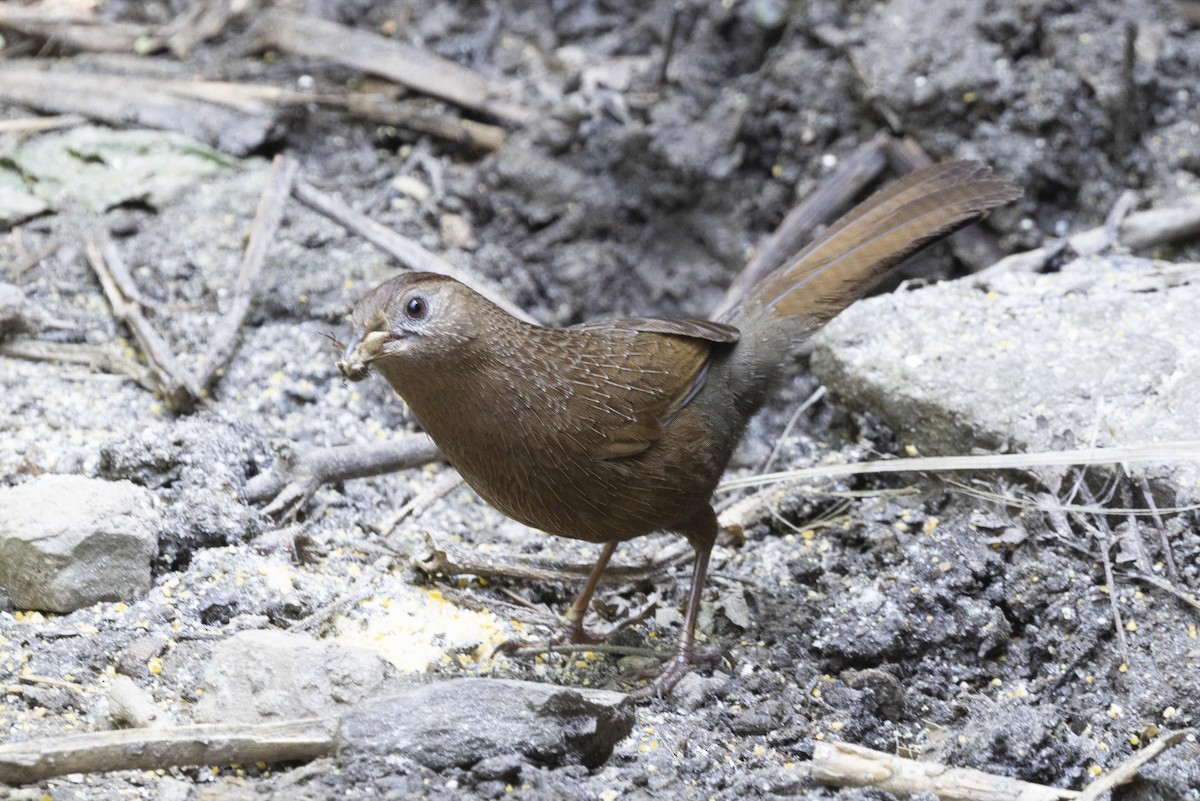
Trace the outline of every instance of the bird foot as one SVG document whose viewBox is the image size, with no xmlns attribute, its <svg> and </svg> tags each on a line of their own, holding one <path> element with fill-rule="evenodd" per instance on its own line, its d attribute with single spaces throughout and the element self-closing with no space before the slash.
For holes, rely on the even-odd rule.
<svg viewBox="0 0 1200 801">
<path fill-rule="evenodd" d="M 622 681 L 633 681 L 651 679 L 648 683 L 630 694 L 637 702 L 663 698 L 665 694 L 669 693 L 680 680 L 690 672 L 693 666 L 698 664 L 708 667 L 714 667 L 719 664 L 722 656 L 719 649 L 711 647 L 693 649 L 689 652 L 677 652 L 668 660 L 658 667 L 633 671 L 622 677 Z"/>
<path fill-rule="evenodd" d="M 632 625 L 645 621 L 657 606 L 651 604 L 636 615 L 632 615 L 618 622 L 606 631 L 595 633 L 587 631 L 580 622 L 565 624 L 559 632 L 546 640 L 528 640 L 518 639 L 508 640 L 500 644 L 494 649 L 493 654 L 498 653 L 510 654 L 525 648 L 539 648 L 548 649 L 554 646 L 567 644 L 578 645 L 596 645 L 605 643 L 611 638 Z"/>
<path fill-rule="evenodd" d="M 495 647 L 493 654 L 501 653 L 509 655 L 524 649 L 549 650 L 556 646 L 567 644 L 575 644 L 584 645 L 604 642 L 606 635 L 592 635 L 581 627 L 577 629 L 566 627 L 556 634 L 548 638 L 539 640 L 532 640 L 515 638 L 504 641 Z"/>
</svg>

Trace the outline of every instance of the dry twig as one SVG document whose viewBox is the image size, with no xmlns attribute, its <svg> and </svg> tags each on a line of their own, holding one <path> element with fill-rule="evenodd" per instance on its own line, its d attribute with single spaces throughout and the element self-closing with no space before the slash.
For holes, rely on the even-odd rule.
<svg viewBox="0 0 1200 801">
<path fill-rule="evenodd" d="M 273 499 L 263 512 L 273 515 L 304 504 L 323 483 L 371 476 L 423 465 L 441 457 L 440 451 L 425 434 L 414 434 L 394 440 L 370 445 L 357 445 L 303 450 L 297 454 L 282 456 L 271 471 L 254 476 L 243 489 L 243 498 L 252 503 Z"/>
<path fill-rule="evenodd" d="M 1117 227 L 1116 241 L 1112 242 L 1112 224 L 1108 223 L 1039 248 L 1009 256 L 974 275 L 972 281 L 978 286 L 985 286 L 997 275 L 1010 272 L 1036 272 L 1068 248 L 1076 253 L 1093 254 L 1102 251 L 1106 245 L 1118 244 L 1135 251 L 1161 246 L 1200 235 L 1200 195 L 1192 195 L 1171 206 L 1127 214 Z"/>
<path fill-rule="evenodd" d="M 1200 613 L 1200 600 L 1187 592 L 1178 588 L 1167 580 L 1157 576 L 1136 571 L 1124 571 L 1122 575 L 1132 580 L 1154 587 L 1171 595 L 1189 607 L 1195 612 Z"/>
<path fill-rule="evenodd" d="M 205 0 L 193 4 L 170 23 L 166 25 L 161 33 L 166 36 L 166 44 L 175 56 L 181 60 L 185 59 L 192 47 L 219 34 L 233 18 L 240 16 L 252 4 L 247 0 Z"/>
<path fill-rule="evenodd" d="M 1087 530 L 1098 544 L 1105 577 L 1105 584 L 1115 631 L 1123 664 L 1129 666 L 1131 658 L 1120 609 L 1120 604 L 1114 577 L 1110 552 L 1114 543 L 1112 531 L 1104 515 L 1093 515 L 1094 525 L 1083 514 L 1077 513 L 1074 516 L 1077 522 Z M 1096 506 L 1098 502 L 1083 478 L 1083 471 L 1078 469 L 1076 486 L 1089 505 Z"/>
<path fill-rule="evenodd" d="M 268 44 L 299 55 L 325 59 L 390 80 L 418 91 L 510 122 L 523 123 L 533 118 L 531 109 L 503 98 L 504 90 L 476 72 L 426 50 L 381 36 L 312 17 L 279 12 L 270 12 L 264 16 L 260 30 L 262 39 Z"/>
<path fill-rule="evenodd" d="M 266 86 L 270 98 L 264 99 L 260 88 L 247 88 L 236 84 L 178 81 L 76 71 L 27 61 L 0 62 L 0 99 L 54 114 L 80 115 L 118 127 L 140 126 L 183 133 L 234 156 L 244 156 L 260 147 L 273 134 L 277 121 L 276 101 L 286 95 L 280 90 Z"/>
<path fill-rule="evenodd" d="M 1200 440 L 1184 440 L 1179 442 L 1042 452 L 1036 453 L 992 454 L 978 456 L 954 456 L 883 460 L 858 463 L 825 465 L 725 480 L 717 487 L 720 492 L 798 479 L 829 478 L 855 475 L 912 472 L 923 473 L 988 470 L 1027 470 L 1034 467 L 1157 462 L 1200 462 Z"/>
<path fill-rule="evenodd" d="M 943 801 L 1060 801 L 1079 797 L 1078 792 L 1035 784 L 972 769 L 956 768 L 933 762 L 913 760 L 846 743 L 819 741 L 814 744 L 812 763 L 812 777 L 816 782 L 839 787 L 872 787 L 904 797 L 921 793 L 931 793 Z"/>
<path fill-rule="evenodd" d="M 1134 778 L 1141 767 L 1171 747 L 1190 739 L 1195 742 L 1196 729 L 1188 729 L 1167 733 L 1161 733 L 1150 745 L 1136 753 L 1116 768 L 1101 776 L 1086 787 L 1076 801 L 1097 801 L 1105 793 L 1122 784 L 1128 783 Z"/>
<path fill-rule="evenodd" d="M 86 118 L 75 114 L 68 114 L 64 115 L 30 117 L 8 120 L 0 120 L 0 134 L 19 133 L 17 134 L 38 133 L 76 126 L 87 122 Z"/>
<path fill-rule="evenodd" d="M 504 144 L 507 135 L 502 127 L 461 118 L 449 112 L 439 103 L 425 99 L 397 100 L 375 94 L 353 93 L 346 98 L 346 106 L 351 113 L 381 123 L 435 136 L 458 144 L 489 151 L 496 151 Z"/>
<path fill-rule="evenodd" d="M 1147 505 L 1150 510 L 1158 532 L 1168 577 L 1175 582 L 1179 582 L 1179 574 L 1175 561 L 1172 547 L 1163 520 L 1153 497 L 1153 493 L 1146 478 L 1143 475 L 1140 479 L 1140 488 Z"/>
<path fill-rule="evenodd" d="M 123 770 L 153 770 L 177 766 L 296 761 L 326 756 L 332 754 L 335 720 L 312 718 L 264 724 L 211 724 L 175 727 L 97 732 L 66 737 L 58 736 L 0 745 L 0 780 L 11 785 L 31 783 L 71 773 L 96 773 Z"/>
<path fill-rule="evenodd" d="M 138 295 L 130 275 L 106 230 L 99 226 L 94 239 L 86 244 L 86 255 L 103 288 L 116 317 L 130 329 L 139 343 L 165 402 L 172 411 L 189 412 L 201 398 L 200 389 L 180 367 L 166 342 L 145 316 L 137 299 Z"/>
<path fill-rule="evenodd" d="M 275 157 L 267 184 L 260 198 L 253 226 L 229 306 L 217 327 L 196 381 L 197 387 L 208 388 L 227 363 L 232 353 L 233 347 L 251 304 L 255 281 L 263 265 L 268 246 L 273 240 L 282 219 L 284 207 L 289 196 L 298 170 L 298 162 L 284 153 Z"/>
<path fill-rule="evenodd" d="M 88 368 L 90 373 L 108 373 L 131 379 L 144 389 L 153 392 L 159 388 L 153 374 L 148 369 L 108 345 L 92 345 L 84 343 L 50 342 L 43 339 L 11 339 L 11 341 L 0 342 L 0 356 L 37 362 L 57 362 L 61 365 L 78 365 Z"/>
<path fill-rule="evenodd" d="M 383 536 L 389 535 L 406 517 L 417 517 L 435 502 L 451 492 L 463 483 L 462 477 L 453 468 L 443 472 L 432 485 L 418 493 L 398 510 L 387 518 L 370 527 Z"/>
<path fill-rule="evenodd" d="M 0 25 L 49 42 L 67 50 L 89 52 L 148 53 L 161 50 L 164 45 L 163 39 L 149 26 L 109 21 L 103 22 L 90 14 L 74 13 L 47 5 L 25 5 L 12 2 L 0 2 Z"/>
</svg>

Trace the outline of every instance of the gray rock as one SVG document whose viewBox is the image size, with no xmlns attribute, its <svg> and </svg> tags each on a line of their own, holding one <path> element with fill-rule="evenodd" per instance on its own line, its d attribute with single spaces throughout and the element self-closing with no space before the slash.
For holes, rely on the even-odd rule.
<svg viewBox="0 0 1200 801">
<path fill-rule="evenodd" d="M 368 696 L 384 679 L 383 659 L 375 651 L 319 641 L 309 636 L 276 631 L 244 631 L 216 646 L 203 678 L 204 694 L 195 711 L 196 722 L 264 722 L 270 720 L 339 714 Z"/>
<path fill-rule="evenodd" d="M 974 446 L 990 450 L 1007 446 L 1016 451 L 1141 444 L 1194 439 L 1200 412 L 1200 373 L 1189 367 L 1200 362 L 1200 326 L 1194 325 L 1200 302 L 1200 283 L 1180 284 L 1178 267 L 1130 257 L 1080 259 L 1051 275 L 1008 274 L 994 277 L 984 289 L 969 280 L 945 283 L 916 292 L 892 294 L 858 302 L 830 324 L 815 340 L 812 363 L 815 374 L 844 402 L 882 414 L 902 442 L 929 454 L 968 454 Z M 1196 464 L 1133 467 L 1156 482 L 1173 503 L 1187 504 L 1200 498 Z"/>
<path fill-rule="evenodd" d="M 537 683 L 496 679 L 458 679 L 431 684 L 400 695 L 371 701 L 343 717 L 337 737 L 338 760 L 344 764 L 363 759 L 405 757 L 435 770 L 469 766 L 499 755 L 518 754 L 544 765 L 581 764 L 591 769 L 608 759 L 615 744 L 631 732 L 636 716 L 632 698 L 616 692 L 567 688 Z"/>
<path fill-rule="evenodd" d="M 148 592 L 151 581 L 151 561 L 157 549 L 157 537 L 162 517 L 151 493 L 126 481 L 112 482 L 70 475 L 43 475 L 19 486 L 0 490 L 0 586 L 6 588 L 17 608 L 67 613 L 101 601 L 127 601 Z"/>
</svg>

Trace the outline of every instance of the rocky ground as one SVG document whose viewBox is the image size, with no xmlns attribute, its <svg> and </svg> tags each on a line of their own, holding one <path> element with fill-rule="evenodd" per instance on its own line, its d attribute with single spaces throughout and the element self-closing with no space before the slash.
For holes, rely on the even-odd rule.
<svg viewBox="0 0 1200 801">
<path fill-rule="evenodd" d="M 282 517 L 243 497 L 248 482 L 313 447 L 374 444 L 416 430 L 385 382 L 343 383 L 325 333 L 343 336 L 349 307 L 400 267 L 361 238 L 296 200 L 287 202 L 232 358 L 196 411 L 180 414 L 146 384 L 140 347 L 106 300 L 86 245 L 105 229 L 131 273 L 139 303 L 185 371 L 195 371 L 220 329 L 273 155 L 291 153 L 304 180 L 433 251 L 551 325 L 610 315 L 703 315 L 796 201 L 882 130 L 913 138 L 935 158 L 983 158 L 1027 193 L 982 226 L 994 255 L 1025 250 L 1101 224 L 1127 189 L 1144 209 L 1180 202 L 1200 191 L 1196 22 L 1191 5 L 1143 0 L 1019 4 L 956 2 L 694 2 L 674 3 L 436 3 L 422 2 L 276 4 L 428 48 L 501 84 L 533 115 L 519 123 L 472 111 L 467 118 L 503 125 L 505 143 L 493 152 L 371 121 L 324 102 L 287 107 L 256 145 L 76 122 L 63 130 L 0 134 L 0 344 L 88 346 L 90 363 L 0 356 L 0 698 L 0 748 L 94 731 L 315 719 L 331 721 L 334 750 L 315 758 L 71 774 L 12 787 L 16 799 L 433 798 L 893 798 L 883 790 L 825 787 L 808 765 L 819 744 L 839 741 L 1067 789 L 1081 786 L 1196 719 L 1200 566 L 1195 465 L 1128 460 L 1125 466 L 845 477 L 783 484 L 744 504 L 732 490 L 717 498 L 739 531 L 716 549 L 700 632 L 722 655 L 664 699 L 633 708 L 622 675 L 677 636 L 687 564 L 603 587 L 595 611 L 611 621 L 653 606 L 647 620 L 617 637 L 621 653 L 494 655 L 497 643 L 545 631 L 578 588 L 573 579 L 513 577 L 534 556 L 567 567 L 587 562 L 596 549 L 549 538 L 505 520 L 462 486 L 447 491 L 444 464 L 326 485 Z M 966 276 L 946 245 L 915 258 L 904 274 L 936 279 L 860 303 L 832 324 L 752 427 L 730 476 L 875 458 L 1163 444 L 1194 439 L 1196 414 L 1195 243 L 1185 241 L 1128 254 L 1054 252 L 1037 273 Z M 138 74 L 253 82 L 338 96 L 380 80 L 262 43 L 262 8 L 255 4 L 180 62 L 167 53 L 139 59 Z M 1113 798 L 1200 799 L 1200 761 L 1194 739 L 1164 752 Z M 161 23 L 177 11 L 169 4 L 97 3 L 104 22 Z M 54 53 L 44 37 L 4 27 L 0 64 Z M 678 545 L 669 534 L 622 547 L 618 562 L 640 567 Z M 67 53 L 82 71 L 134 70 L 127 59 Z M 483 568 L 449 576 L 422 568 L 436 551 Z M 438 496 L 391 528 L 395 510 L 440 488 Z M 676 32 L 665 80 L 658 79 L 671 24 Z M 6 104 L 0 120 L 27 118 L 29 110 Z"/>
</svg>

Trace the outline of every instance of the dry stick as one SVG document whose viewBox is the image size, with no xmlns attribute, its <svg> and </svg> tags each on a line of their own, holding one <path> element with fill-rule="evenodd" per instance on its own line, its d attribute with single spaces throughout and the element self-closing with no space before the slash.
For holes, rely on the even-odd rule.
<svg viewBox="0 0 1200 801">
<path fill-rule="evenodd" d="M 74 127 L 87 122 L 87 118 L 74 114 L 31 117 L 0 121 L 0 134 L 15 133 L 38 133 L 70 127 Z"/>
<path fill-rule="evenodd" d="M 1175 582 L 1179 582 L 1179 576 L 1175 561 L 1171 544 L 1163 521 L 1154 498 L 1147 479 L 1143 475 L 1140 479 L 1140 488 L 1147 505 L 1150 510 L 1158 532 L 1164 560 L 1169 578 Z"/>
<path fill-rule="evenodd" d="M 958 258 L 969 267 L 972 272 L 977 272 L 995 263 L 1004 255 L 997 244 L 994 236 L 986 229 L 980 226 L 970 226 L 954 233 L 949 239 L 952 248 Z M 913 171 L 933 164 L 933 160 L 919 144 L 909 136 L 902 139 L 888 139 L 886 150 L 889 159 L 897 169 L 903 172 Z"/>
<path fill-rule="evenodd" d="M 1075 519 L 1087 530 L 1091 533 L 1100 546 L 1100 554 L 1104 571 L 1107 592 L 1112 616 L 1123 664 L 1127 666 L 1132 662 L 1120 610 L 1120 606 L 1111 562 L 1110 551 L 1113 545 L 1112 531 L 1103 515 L 1095 515 L 1096 524 L 1092 524 L 1081 514 L 1074 514 Z M 1076 485 L 1088 504 L 1095 506 L 1097 502 L 1094 495 L 1083 480 L 1083 470 L 1076 470 L 1079 477 Z"/>
<path fill-rule="evenodd" d="M 59 10 L 43 10 L 35 6 L 20 5 L 12 2 L 0 2 L 0 26 L 11 28 L 27 35 L 44 38 L 68 49 L 87 52 L 108 52 L 129 53 L 137 50 L 144 53 L 160 50 L 164 43 L 151 27 L 117 22 L 101 22 L 91 15 L 70 13 Z"/>
<path fill-rule="evenodd" d="M 101 227 L 96 235 L 96 240 L 87 243 L 85 249 L 87 258 L 102 286 L 116 317 L 130 329 L 139 343 L 168 408 L 176 412 L 187 412 L 194 408 L 201 395 L 199 387 L 178 365 L 173 354 L 164 339 L 145 317 L 140 306 L 120 288 L 119 282 L 128 282 L 129 274 L 106 230 Z"/>
<path fill-rule="evenodd" d="M 48 69 L 22 61 L 0 62 L 0 99 L 51 113 L 81 115 L 119 127 L 143 127 L 181 132 L 236 156 L 244 155 L 261 146 L 275 128 L 278 112 L 273 103 L 237 89 L 234 84 L 216 84 L 90 73 L 56 67 Z"/>
<path fill-rule="evenodd" d="M 218 324 L 203 364 L 198 373 L 196 384 L 206 390 L 228 362 L 242 325 L 251 305 L 255 281 L 264 263 L 268 246 L 274 239 L 282 218 L 285 205 L 290 194 L 298 169 L 298 162 L 286 154 L 280 154 L 274 157 L 271 173 L 259 201 L 249 241 L 243 256 L 239 274 L 234 286 L 234 294 L 228 309 Z"/>
<path fill-rule="evenodd" d="M 210 724 L 162 728 L 98 732 L 65 737 L 55 736 L 0 746 L 0 782 L 12 785 L 31 783 L 71 773 L 94 773 L 124 770 L 152 770 L 179 766 L 244 764 L 301 761 L 332 755 L 336 719 L 309 718 L 264 724 Z"/>
<path fill-rule="evenodd" d="M 476 72 L 426 50 L 368 32 L 311 17 L 278 12 L 269 12 L 263 16 L 260 35 L 270 45 L 306 57 L 324 59 L 388 79 L 426 94 L 444 99 L 462 107 L 480 111 L 510 122 L 523 123 L 532 119 L 534 111 L 517 103 L 502 99 L 503 89 Z"/>
<path fill-rule="evenodd" d="M 304 204 L 335 221 L 366 239 L 395 258 L 403 265 L 413 270 L 434 272 L 453 278 L 477 292 L 510 314 L 526 322 L 537 324 L 535 320 L 526 312 L 501 294 L 461 271 L 435 254 L 352 208 L 340 199 L 322 192 L 299 179 L 293 187 L 293 195 Z"/>
<path fill-rule="evenodd" d="M 771 470 L 782 448 L 783 444 L 789 436 L 800 416 L 811 407 L 824 398 L 827 393 L 827 388 L 823 385 L 817 388 L 793 413 L 783 431 L 776 440 L 775 444 L 771 452 L 755 472 L 761 473 Z"/>
<path fill-rule="evenodd" d="M 166 44 L 179 61 L 184 61 L 192 47 L 221 33 L 232 18 L 240 15 L 250 4 L 237 0 L 207 0 L 185 11 L 164 27 L 163 33 L 167 34 Z"/>
<path fill-rule="evenodd" d="M 1120 243 L 1131 249 L 1138 250 L 1170 243 L 1200 235 L 1200 193 L 1186 197 L 1175 204 L 1163 208 L 1130 214 L 1120 226 Z"/>
<path fill-rule="evenodd" d="M 846 743 L 817 741 L 814 745 L 812 763 L 812 778 L 817 782 L 838 787 L 872 787 L 903 797 L 930 792 L 942 801 L 1060 801 L 1078 798 L 1079 792 L 1035 784 L 971 769 L 950 767 L 939 763 L 909 759 Z"/>
<path fill-rule="evenodd" d="M 322 625 L 328 620 L 347 611 L 362 601 L 377 594 L 378 590 L 372 587 L 360 590 L 338 598 L 289 626 L 288 631 L 310 631 Z M 355 578 L 355 583 L 360 585 L 378 577 L 379 573 L 370 573 L 365 576 L 361 575 Z"/>
<path fill-rule="evenodd" d="M 621 645 L 609 642 L 587 643 L 562 643 L 542 642 L 516 648 L 508 652 L 508 655 L 517 657 L 536 656 L 549 653 L 565 654 L 584 653 L 597 653 L 618 656 L 635 656 L 650 659 L 662 660 L 670 656 L 671 651 L 633 646 Z"/>
<path fill-rule="evenodd" d="M 1172 595 L 1196 612 L 1200 613 L 1200 601 L 1186 592 L 1175 587 L 1170 582 L 1155 575 L 1132 571 L 1123 571 L 1123 576 L 1159 589 Z"/>
<path fill-rule="evenodd" d="M 871 474 L 910 472 L 922 473 L 990 470 L 1026 470 L 1033 467 L 1133 463 L 1144 462 L 1200 462 L 1200 440 L 1183 440 L 1177 442 L 1028 453 L 933 457 L 910 459 L 880 460 L 858 463 L 819 466 L 726 480 L 717 487 L 719 492 L 792 480 Z"/>
<path fill-rule="evenodd" d="M 1122 784 L 1127 783 L 1137 776 L 1138 769 L 1168 749 L 1186 740 L 1195 741 L 1196 729 L 1186 729 L 1168 733 L 1163 733 L 1151 744 L 1129 758 L 1115 769 L 1098 778 L 1088 785 L 1078 797 L 1076 801 L 1097 801 L 1103 794 Z"/>
<path fill-rule="evenodd" d="M 442 473 L 432 485 L 417 494 L 392 515 L 376 524 L 370 527 L 375 531 L 384 536 L 389 535 L 407 517 L 415 517 L 421 514 L 435 502 L 448 494 L 463 483 L 463 479 L 453 468 Z"/>
<path fill-rule="evenodd" d="M 1168 244 L 1200 235 L 1200 194 L 1188 196 L 1174 205 L 1130 214 L 1120 223 L 1117 244 L 1136 251 Z M 1103 225 L 1071 236 L 1065 240 L 1003 258 L 990 267 L 975 274 L 972 279 L 977 286 L 984 286 L 997 275 L 1010 272 L 1037 272 L 1067 247 L 1078 253 L 1097 253 L 1110 238 L 1108 227 Z"/>
<path fill-rule="evenodd" d="M 247 502 L 259 502 L 275 498 L 265 511 L 273 513 L 293 503 L 307 499 L 321 484 L 371 476 L 423 465 L 440 458 L 440 452 L 430 438 L 423 434 L 414 434 L 390 441 L 366 445 L 353 445 L 304 450 L 292 458 L 284 458 L 272 471 L 253 477 L 243 489 L 242 496 Z"/>
<path fill-rule="evenodd" d="M 676 0 L 671 9 L 667 30 L 664 39 L 663 52 L 659 67 L 657 78 L 657 85 L 660 90 L 665 85 L 677 38 L 679 17 L 684 9 L 684 3 L 680 0 Z"/>
<path fill-rule="evenodd" d="M 1088 526 L 1100 546 L 1101 557 L 1104 570 L 1107 593 L 1109 597 L 1110 608 L 1121 654 L 1123 664 L 1129 666 L 1131 659 L 1119 606 L 1109 550 L 1112 544 L 1111 536 L 1107 536 L 1092 526 Z"/>
<path fill-rule="evenodd" d="M 883 148 L 884 137 L 878 137 L 871 142 L 861 146 L 841 163 L 837 169 L 823 180 L 814 191 L 788 213 L 785 218 L 733 281 L 721 301 L 709 315 L 715 319 L 735 305 L 748 289 L 766 275 L 782 265 L 791 256 L 798 251 L 819 224 L 825 221 L 856 196 L 877 177 L 884 167 Z"/>
<path fill-rule="evenodd" d="M 550 627 L 561 626 L 562 621 L 561 617 L 541 607 L 525 602 L 521 605 L 511 604 L 493 597 L 481 598 L 470 590 L 460 590 L 452 586 L 444 586 L 439 590 L 445 600 L 459 607 L 478 612 L 492 614 L 498 617 L 521 621 L 526 624 Z"/>
<path fill-rule="evenodd" d="M 99 252 L 105 264 L 118 291 L 132 303 L 140 307 L 149 308 L 156 305 L 142 294 L 115 244 L 105 229 L 98 243 Z"/>
<path fill-rule="evenodd" d="M 427 99 L 411 100 L 395 100 L 390 97 L 381 97 L 375 94 L 354 93 L 345 98 L 345 105 L 351 113 L 385 124 L 435 136 L 463 145 L 493 152 L 503 146 L 507 136 L 504 128 L 458 117 L 441 108 L 441 104 Z"/>
<path fill-rule="evenodd" d="M 24 258 L 12 264 L 10 271 L 11 278 L 14 283 L 20 280 L 26 272 L 39 264 L 44 260 L 55 254 L 61 246 L 61 242 L 53 241 L 36 253 L 26 255 Z"/>
<path fill-rule="evenodd" d="M 95 372 L 111 373 L 127 377 L 152 393 L 159 388 L 152 372 L 145 367 L 111 348 L 80 343 L 62 343 L 45 340 L 27 339 L 16 339 L 0 343 L 0 355 L 24 360 L 53 362 L 86 366 Z"/>
<path fill-rule="evenodd" d="M 23 675 L 18 678 L 19 683 L 53 687 L 60 689 L 70 690 L 80 695 L 86 695 L 87 691 L 85 687 L 76 683 L 44 676 L 28 675 Z"/>
</svg>

